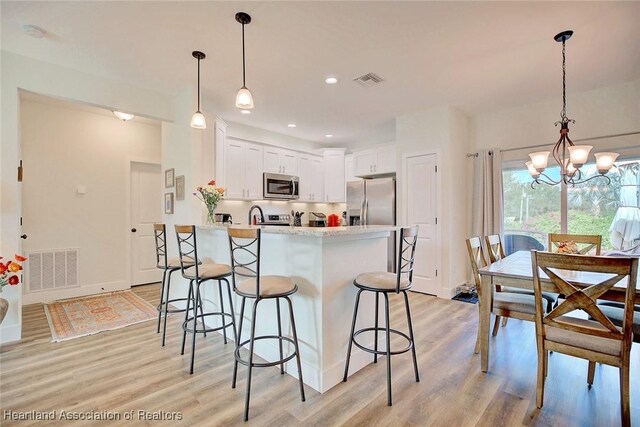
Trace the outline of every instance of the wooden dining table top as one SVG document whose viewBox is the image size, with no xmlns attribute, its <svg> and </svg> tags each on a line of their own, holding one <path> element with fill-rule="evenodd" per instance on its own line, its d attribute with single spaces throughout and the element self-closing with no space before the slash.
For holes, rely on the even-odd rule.
<svg viewBox="0 0 640 427">
<path fill-rule="evenodd" d="M 533 289 L 533 280 L 531 258 L 531 251 L 518 251 L 500 260 L 478 270 L 481 275 L 492 276 L 492 280 L 493 284 L 501 284 L 523 288 Z M 561 275 L 564 279 L 577 286 L 585 287 L 600 283 L 614 275 L 608 274 L 584 271 L 564 271 Z M 624 289 L 624 280 L 617 285 L 608 292 L 608 295 L 603 295 L 602 299 L 609 299 L 623 301 Z M 557 292 L 544 272 L 540 272 L 540 277 L 542 289 L 544 290 Z M 640 270 L 639 270 L 636 288 L 638 291 L 636 294 L 635 303 L 640 305 Z"/>
</svg>

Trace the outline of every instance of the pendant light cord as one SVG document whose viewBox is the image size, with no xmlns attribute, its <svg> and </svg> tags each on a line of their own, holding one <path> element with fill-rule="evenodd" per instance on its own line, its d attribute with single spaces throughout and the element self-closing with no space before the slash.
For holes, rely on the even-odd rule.
<svg viewBox="0 0 640 427">
<path fill-rule="evenodd" d="M 568 120 L 566 116 L 566 66 L 565 45 L 565 41 L 563 38 L 562 45 L 562 59 L 563 57 L 562 66 L 563 78 L 562 82 L 563 86 L 563 106 L 561 114 L 561 118 L 563 122 L 567 122 Z"/>
<path fill-rule="evenodd" d="M 243 55 L 242 53 L 243 61 L 243 87 L 246 87 L 245 65 L 245 31 L 244 33 L 245 28 L 245 24 L 243 22 L 242 25 L 242 47 Z"/>
<path fill-rule="evenodd" d="M 198 101 L 198 112 L 200 112 L 200 58 L 198 58 L 198 95 L 197 93 Z"/>
</svg>

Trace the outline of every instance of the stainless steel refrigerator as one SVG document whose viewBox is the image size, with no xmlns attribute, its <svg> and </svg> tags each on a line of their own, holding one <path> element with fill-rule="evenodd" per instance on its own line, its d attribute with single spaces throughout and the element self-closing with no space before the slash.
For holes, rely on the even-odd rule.
<svg viewBox="0 0 640 427">
<path fill-rule="evenodd" d="M 360 181 L 347 182 L 347 217 L 348 225 L 396 225 L 396 185 L 395 178 L 379 178 L 375 179 L 367 179 Z M 391 233 L 389 240 L 388 259 L 388 271 L 392 272 L 395 271 L 395 242 L 396 238 L 395 233 Z"/>
</svg>

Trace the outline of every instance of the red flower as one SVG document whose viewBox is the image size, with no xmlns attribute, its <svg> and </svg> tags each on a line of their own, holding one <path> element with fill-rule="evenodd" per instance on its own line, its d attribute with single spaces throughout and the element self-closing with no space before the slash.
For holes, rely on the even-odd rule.
<svg viewBox="0 0 640 427">
<path fill-rule="evenodd" d="M 27 258 L 17 254 L 15 254 L 15 259 L 16 261 L 23 262 L 27 260 Z"/>
<path fill-rule="evenodd" d="M 215 186 L 215 180 L 212 180 L 208 182 L 208 185 Z"/>
<path fill-rule="evenodd" d="M 18 276 L 14 275 L 9 277 L 8 282 L 11 285 L 17 285 L 19 283 L 19 279 Z"/>
<path fill-rule="evenodd" d="M 0 274 L 2 274 L 6 272 L 7 270 L 7 265 L 6 265 L 2 263 L 0 263 Z"/>
</svg>

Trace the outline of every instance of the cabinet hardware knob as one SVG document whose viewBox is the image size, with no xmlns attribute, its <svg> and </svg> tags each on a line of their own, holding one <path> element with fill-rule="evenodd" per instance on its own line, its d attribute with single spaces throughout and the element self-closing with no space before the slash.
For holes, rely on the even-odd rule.
<svg viewBox="0 0 640 427">
<path fill-rule="evenodd" d="M 138 231 L 137 230 L 136 228 L 132 228 L 131 231 L 132 232 L 134 233 Z"/>
</svg>

